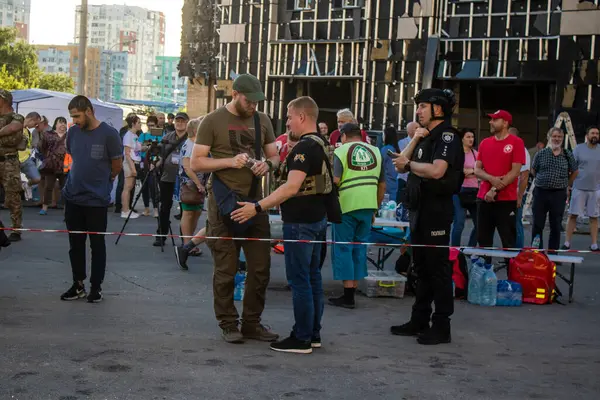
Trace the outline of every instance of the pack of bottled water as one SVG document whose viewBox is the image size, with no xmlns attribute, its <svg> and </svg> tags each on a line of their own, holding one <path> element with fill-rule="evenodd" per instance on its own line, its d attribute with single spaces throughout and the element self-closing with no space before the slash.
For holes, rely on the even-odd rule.
<svg viewBox="0 0 600 400">
<path fill-rule="evenodd" d="M 477 257 L 473 257 L 469 273 L 468 296 L 468 303 L 485 306 L 495 306 L 496 302 L 498 286 L 498 281 L 492 264 L 487 264 L 483 258 Z"/>
<path fill-rule="evenodd" d="M 513 281 L 505 280 L 498 280 L 497 287 L 497 295 L 496 306 L 522 306 L 522 286 L 518 283 Z"/>
<path fill-rule="evenodd" d="M 389 220 L 396 220 L 396 209 L 397 205 L 395 201 L 390 199 L 389 194 L 385 194 L 379 210 L 379 216 L 384 219 Z"/>
</svg>

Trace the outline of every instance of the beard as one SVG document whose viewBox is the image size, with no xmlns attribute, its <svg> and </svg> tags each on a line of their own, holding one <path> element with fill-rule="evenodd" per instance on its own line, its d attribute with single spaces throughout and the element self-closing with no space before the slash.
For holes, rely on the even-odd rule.
<svg viewBox="0 0 600 400">
<path fill-rule="evenodd" d="M 562 144 L 563 143 L 559 143 L 557 144 L 553 142 L 552 143 L 551 141 L 550 146 L 552 150 L 557 150 L 561 148 Z"/>
<path fill-rule="evenodd" d="M 249 111 L 245 109 L 240 105 L 239 101 L 235 101 L 234 104 L 235 109 L 239 116 L 243 118 L 249 118 L 253 116 L 254 112 L 255 111 Z"/>
<path fill-rule="evenodd" d="M 88 130 L 88 129 L 90 125 L 89 117 L 85 116 L 83 121 L 80 125 L 80 128 L 83 130 Z"/>
<path fill-rule="evenodd" d="M 301 139 L 301 135 L 298 134 L 291 131 L 290 132 L 290 137 L 296 142 L 297 142 Z"/>
<path fill-rule="evenodd" d="M 594 137 L 589 140 L 589 142 L 593 145 L 597 145 L 599 142 L 599 138 Z"/>
</svg>

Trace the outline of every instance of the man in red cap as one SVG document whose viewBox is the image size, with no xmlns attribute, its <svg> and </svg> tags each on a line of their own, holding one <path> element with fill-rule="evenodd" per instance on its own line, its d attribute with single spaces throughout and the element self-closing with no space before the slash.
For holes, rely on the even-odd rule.
<svg viewBox="0 0 600 400">
<path fill-rule="evenodd" d="M 492 114 L 487 114 L 490 118 L 490 129 L 493 136 L 484 139 L 480 145 L 475 171 L 476 176 L 482 181 L 478 194 L 479 203 L 478 210 L 478 242 L 480 247 L 492 247 L 495 229 L 497 229 L 504 248 L 514 248 L 516 240 L 516 220 L 518 189 L 518 177 L 522 166 L 525 162 L 525 148 L 522 139 L 509 133 L 508 129 L 512 123 L 512 115 L 505 110 L 499 110 Z"/>
</svg>

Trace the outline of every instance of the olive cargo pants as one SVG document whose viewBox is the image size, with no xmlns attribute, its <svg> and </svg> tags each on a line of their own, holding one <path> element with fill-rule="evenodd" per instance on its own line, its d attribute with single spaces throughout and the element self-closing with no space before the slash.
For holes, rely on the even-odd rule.
<svg viewBox="0 0 600 400">
<path fill-rule="evenodd" d="M 4 156 L 0 158 L 0 183 L 3 187 L 5 192 L 5 206 L 10 212 L 12 228 L 18 229 L 22 228 L 22 210 L 21 193 L 22 189 L 21 185 L 20 164 L 17 156 Z M 15 234 L 21 235 L 21 232 L 14 231 Z"/>
<path fill-rule="evenodd" d="M 211 250 L 214 262 L 213 289 L 215 315 L 221 328 L 232 327 L 238 324 L 239 315 L 234 303 L 234 279 L 237 272 L 240 248 L 243 248 L 246 259 L 247 271 L 243 303 L 242 324 L 250 325 L 259 324 L 265 304 L 266 291 L 270 278 L 270 241 L 237 241 L 218 239 L 220 240 L 208 240 L 207 244 Z M 209 191 L 208 202 L 207 236 L 216 237 L 232 237 L 233 234 L 223 221 L 222 216 L 219 214 L 213 193 Z M 268 214 L 263 212 L 255 217 L 254 225 L 244 233 L 242 237 L 270 238 L 270 230 Z"/>
</svg>

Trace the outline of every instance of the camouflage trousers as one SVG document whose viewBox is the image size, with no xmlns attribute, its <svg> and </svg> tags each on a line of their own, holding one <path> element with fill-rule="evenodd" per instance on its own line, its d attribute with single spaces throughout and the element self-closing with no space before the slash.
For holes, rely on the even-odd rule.
<svg viewBox="0 0 600 400">
<path fill-rule="evenodd" d="M 0 183 L 3 186 L 5 194 L 5 207 L 9 210 L 12 224 L 12 227 L 17 229 L 22 228 L 22 213 L 21 190 L 22 192 L 20 173 L 20 164 L 18 158 L 10 158 L 0 162 Z M 14 233 L 20 234 L 18 231 Z"/>
</svg>

